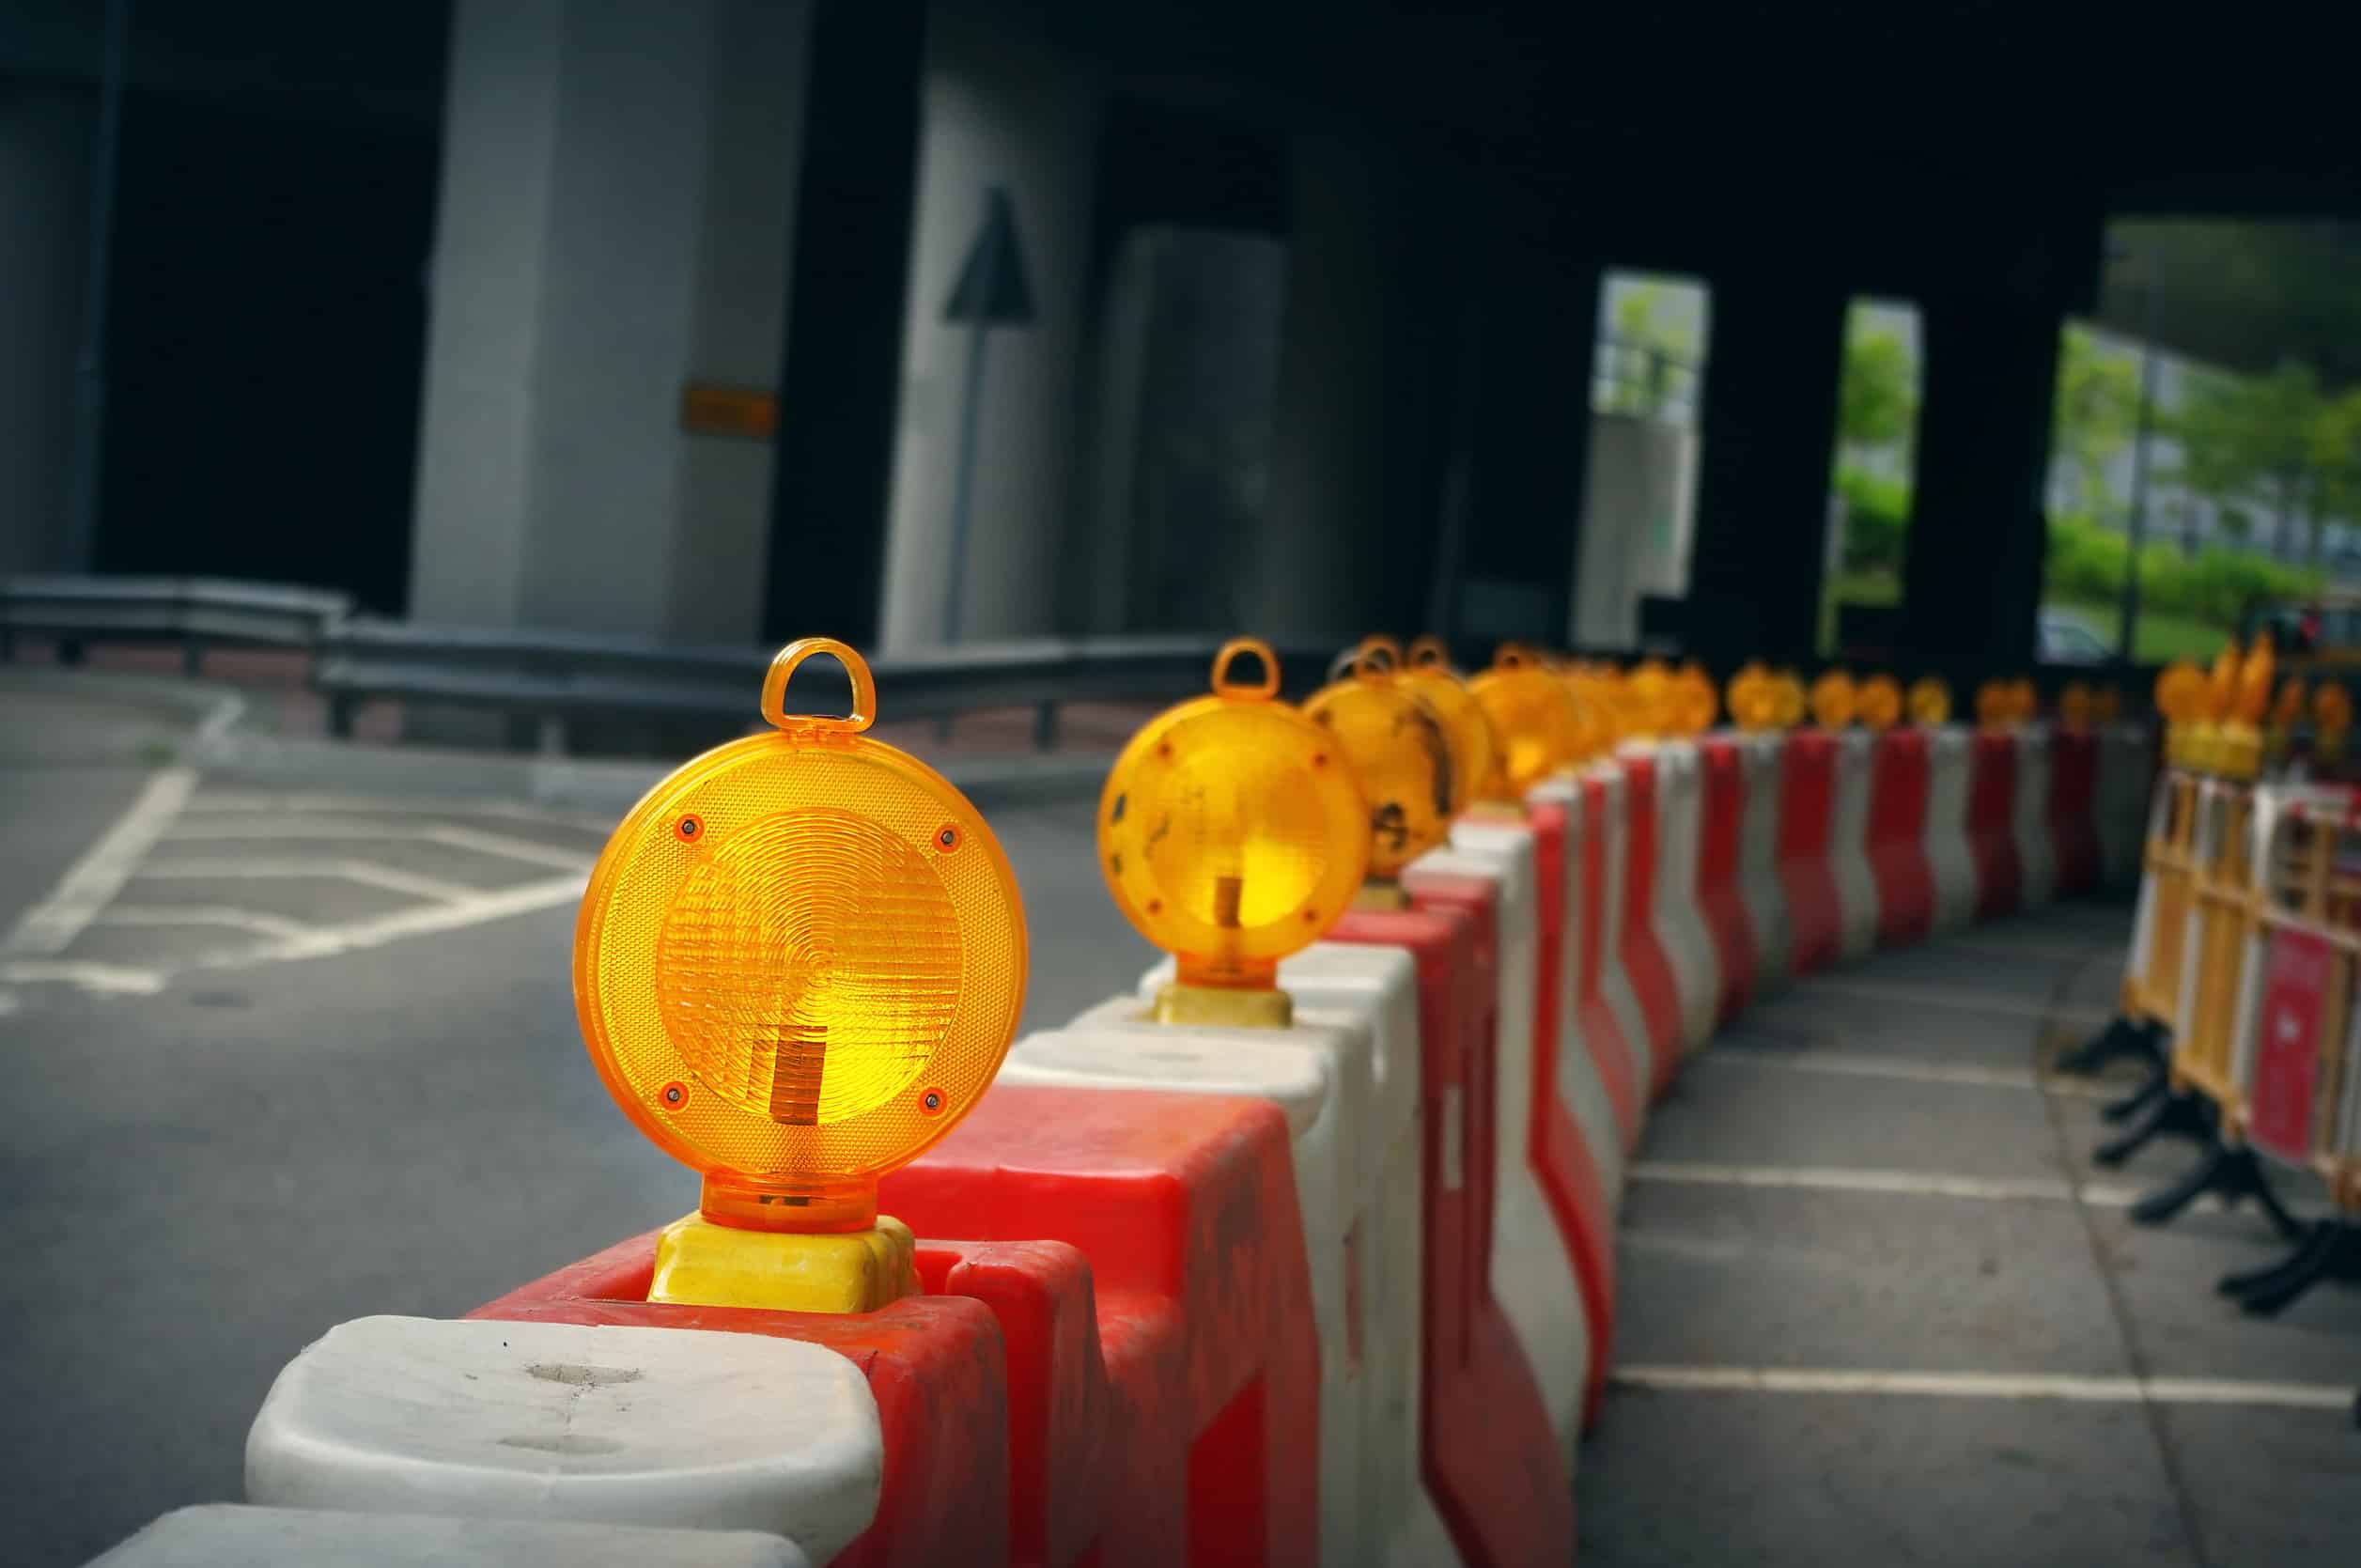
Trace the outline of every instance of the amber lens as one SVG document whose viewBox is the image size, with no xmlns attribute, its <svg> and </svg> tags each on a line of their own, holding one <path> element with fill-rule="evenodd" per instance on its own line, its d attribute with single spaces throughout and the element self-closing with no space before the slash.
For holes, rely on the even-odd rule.
<svg viewBox="0 0 2361 1568">
<path fill-rule="evenodd" d="M 1580 754 L 1582 741 L 1581 723 L 1574 696 L 1558 675 L 1532 665 L 1487 670 L 1470 682 L 1470 690 L 1489 719 L 1501 748 L 1501 781 L 1508 795 L 1521 798 L 1526 790 Z"/>
<path fill-rule="evenodd" d="M 1858 695 L 1857 707 L 1859 719 L 1870 728 L 1883 730 L 1898 722 L 1903 710 L 1903 697 L 1899 685 L 1891 675 L 1881 675 L 1872 676 L 1862 684 Z"/>
<path fill-rule="evenodd" d="M 1816 678 L 1810 689 L 1810 706 L 1816 723 L 1825 728 L 1840 728 L 1851 722 L 1858 707 L 1857 692 L 1850 676 L 1841 671 L 1830 670 Z"/>
<path fill-rule="evenodd" d="M 1489 719 L 1460 678 L 1438 665 L 1412 666 L 1400 678 L 1403 686 L 1425 701 L 1440 719 L 1452 756 L 1454 788 L 1461 805 L 1486 793 L 1498 760 L 1498 748 Z"/>
</svg>

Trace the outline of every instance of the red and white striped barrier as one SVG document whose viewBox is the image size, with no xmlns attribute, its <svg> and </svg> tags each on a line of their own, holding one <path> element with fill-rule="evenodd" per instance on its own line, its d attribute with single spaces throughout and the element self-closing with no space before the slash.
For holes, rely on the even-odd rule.
<svg viewBox="0 0 2361 1568">
<path fill-rule="evenodd" d="M 1737 740 L 1726 733 L 1701 741 L 1701 802 L 1696 901 L 1714 945 L 1716 961 L 1716 1024 L 1733 1017 L 1751 996 L 1757 960 L 1751 921 L 1741 885 L 1742 837 L 1746 810 L 1746 763 Z"/>
<path fill-rule="evenodd" d="M 1839 909 L 1839 957 L 1849 960 L 1862 957 L 1876 946 L 1880 919 L 1877 881 L 1871 859 L 1870 802 L 1873 759 L 1878 737 L 1864 730 L 1846 730 L 1837 736 L 1836 787 L 1829 848 Z"/>
<path fill-rule="evenodd" d="M 1625 897 L 1621 934 L 1620 967 L 1629 983 L 1648 1036 L 1652 1071 L 1649 1086 L 1652 1098 L 1667 1092 L 1678 1069 L 1682 1048 L 1681 1001 L 1671 965 L 1658 939 L 1656 917 L 1660 838 L 1658 768 L 1652 748 L 1634 748 L 1619 759 L 1628 780 L 1624 798 L 1627 844 L 1624 870 Z"/>
<path fill-rule="evenodd" d="M 2062 895 L 2086 893 L 2100 886 L 2102 875 L 2101 816 L 2098 770 L 2099 737 L 2091 732 L 2060 730 L 2051 732 L 2047 813 L 2048 842 L 2056 870 L 2056 892 Z"/>
<path fill-rule="evenodd" d="M 1935 924 L 1937 901 L 1934 875 L 1929 853 L 1932 775 L 1930 732 L 1915 727 L 1890 730 L 1877 737 L 1872 755 L 1869 815 L 1869 858 L 1876 890 L 1878 940 L 1885 945 L 1901 945 L 1923 940 Z"/>
<path fill-rule="evenodd" d="M 1736 739 L 1744 779 L 1740 841 L 1739 888 L 1746 907 L 1755 958 L 1750 993 L 1758 996 L 1785 983 L 1791 973 L 1791 942 L 1785 887 L 1779 874 L 1779 833 L 1783 812 L 1783 755 L 1786 737 L 1778 734 L 1741 734 Z"/>
<path fill-rule="evenodd" d="M 2018 851 L 2016 802 L 2017 777 L 2015 738 L 2009 732 L 1982 731 L 1971 737 L 1965 828 L 1975 878 L 1974 917 L 1983 919 L 2015 912 L 2022 905 L 2022 868 Z"/>
<path fill-rule="evenodd" d="M 1968 813 L 1972 734 L 1962 726 L 1943 725 L 1925 728 L 1928 754 L 1928 785 L 1924 818 L 1925 850 L 1934 886 L 1933 929 L 1939 932 L 1962 928 L 1977 917 L 1979 888 L 1977 859 L 1969 840 Z"/>
<path fill-rule="evenodd" d="M 1654 1052 L 1651 1036 L 1623 958 L 1629 853 L 1626 776 L 1623 769 L 1610 761 L 1592 765 L 1579 775 L 1585 794 L 1585 816 L 1591 825 L 1598 874 L 1595 900 L 1585 905 L 1590 920 L 1585 950 L 1586 998 L 1582 1022 L 1585 1032 L 1622 1044 L 1636 1101 L 1634 1130 L 1625 1150 L 1635 1143 L 1653 1094 Z"/>
<path fill-rule="evenodd" d="M 1696 742 L 1670 739 L 1654 746 L 1658 829 L 1654 925 L 1658 946 L 1669 964 L 1679 1006 L 1681 1048 L 1687 1053 L 1702 1048 L 1716 1028 L 1721 986 L 1719 955 L 1702 901 L 1698 895 L 1702 831 L 1703 763 Z"/>
<path fill-rule="evenodd" d="M 1780 761 L 1780 811 L 1778 844 L 1778 871 L 1787 913 L 1790 972 L 1801 975 L 1825 967 L 1836 958 L 1842 925 L 1830 846 L 1835 800 L 1836 740 L 1825 730 L 1802 730 L 1788 736 Z"/>
<path fill-rule="evenodd" d="M 2019 874 L 2019 907 L 2031 909 L 2048 904 L 2055 894 L 2058 881 L 2051 800 L 2053 732 L 2045 723 L 2020 724 L 2011 732 L 2015 768 L 2013 789 L 2013 833 Z"/>
<path fill-rule="evenodd" d="M 2102 878 L 2109 888 L 2129 888 L 2139 883 L 2148 806 L 2159 778 L 2154 728 L 2151 723 L 2127 722 L 2103 726 L 2098 733 L 2096 802 Z"/>
</svg>

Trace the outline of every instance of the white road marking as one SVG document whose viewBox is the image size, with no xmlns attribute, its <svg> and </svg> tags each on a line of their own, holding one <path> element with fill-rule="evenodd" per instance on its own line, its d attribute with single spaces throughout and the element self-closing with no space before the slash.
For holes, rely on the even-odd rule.
<svg viewBox="0 0 2361 1568">
<path fill-rule="evenodd" d="M 243 860 L 226 859 L 180 861 L 140 866 L 134 874 L 140 878 L 189 880 L 314 878 L 343 880 L 458 907 L 483 895 L 482 891 L 370 862 L 351 859 L 294 860 L 290 859 Z"/>
<path fill-rule="evenodd" d="M 169 972 L 159 969 L 54 959 L 29 959 L 0 962 L 0 981 L 17 984 L 48 982 L 72 985 L 95 993 L 109 995 L 151 995 L 163 990 Z"/>
<path fill-rule="evenodd" d="M 233 692 L 225 695 L 192 732 L 193 746 L 200 749 L 210 747 L 222 738 L 244 715 L 248 704 L 243 695 Z"/>
<path fill-rule="evenodd" d="M 63 952 L 120 889 L 137 864 L 189 799 L 198 778 L 194 769 L 173 767 L 155 773 L 124 815 L 71 865 L 45 899 L 24 913 L 0 943 L 0 958 L 52 958 Z"/>
<path fill-rule="evenodd" d="M 0 990 L 0 1019 L 14 1015 L 21 1010 L 21 1000 L 18 994 L 11 991 Z"/>
<path fill-rule="evenodd" d="M 245 931 L 259 936 L 283 939 L 299 938 L 315 929 L 304 923 L 264 912 L 227 906 L 205 905 L 180 906 L 128 906 L 117 904 L 105 908 L 93 923 L 102 926 L 140 928 L 165 928 L 190 926 L 213 926 Z"/>
<path fill-rule="evenodd" d="M 1619 1385 L 1662 1390 L 1902 1396 L 2113 1404 L 2176 1404 L 2349 1411 L 2355 1396 L 2352 1386 L 2198 1378 L 2069 1375 L 1718 1366 L 1626 1365 L 1610 1370 L 1609 1378 Z"/>
<path fill-rule="evenodd" d="M 1792 994 L 1800 998 L 1824 997 L 1834 999 L 1893 1002 L 1915 1006 L 1941 1006 L 2072 1026 L 2097 1026 L 2109 1020 L 2113 1015 L 2108 1010 L 2085 1006 L 2058 1006 L 2037 1000 L 1945 986 L 1817 976 L 1797 983 Z"/>
<path fill-rule="evenodd" d="M 226 951 L 203 956 L 186 967 L 209 969 L 243 968 L 264 963 L 333 955 L 384 946 L 405 939 L 454 930 L 578 901 L 586 886 L 585 877 L 570 875 L 532 882 L 496 892 L 473 893 L 461 900 L 317 928 L 279 941 L 247 949 Z"/>
<path fill-rule="evenodd" d="M 1810 1050 L 1768 1050 L 1740 1048 L 1707 1050 L 1700 1059 L 1708 1063 L 1736 1063 L 1806 1073 L 1939 1083 L 2031 1092 L 2037 1088 L 2068 1097 L 2114 1098 L 2127 1087 L 2066 1077 L 2037 1078 L 2030 1072 L 1905 1058 Z"/>
<path fill-rule="evenodd" d="M 420 827 L 334 821 L 298 817 L 257 820 L 227 817 L 180 824 L 165 836 L 173 844 L 256 840 L 282 843 L 365 841 L 377 843 L 406 842 L 431 843 L 561 870 L 587 871 L 595 858 L 587 853 L 448 823 Z"/>
<path fill-rule="evenodd" d="M 1833 1168 L 1745 1166 L 1712 1163 L 1642 1160 L 1630 1165 L 1627 1174 L 1633 1180 L 1685 1185 L 1729 1186 L 1770 1189 L 1795 1189 L 1998 1201 L 2066 1202 L 2074 1198 L 2074 1188 L 2064 1180 L 2039 1178 L 1987 1178 L 1905 1171 Z"/>
</svg>

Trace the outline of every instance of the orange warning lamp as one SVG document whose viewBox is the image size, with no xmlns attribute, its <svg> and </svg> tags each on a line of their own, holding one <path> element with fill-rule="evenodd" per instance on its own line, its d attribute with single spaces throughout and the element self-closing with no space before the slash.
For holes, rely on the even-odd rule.
<svg viewBox="0 0 2361 1568">
<path fill-rule="evenodd" d="M 1861 722 L 1870 729 L 1883 732 L 1900 722 L 1903 705 L 1903 693 L 1897 681 L 1891 675 L 1880 674 L 1870 677 L 1861 684 L 1856 698 L 1856 713 Z"/>
<path fill-rule="evenodd" d="M 1612 667 L 1577 660 L 1560 673 L 1575 700 L 1579 739 L 1573 762 L 1586 762 L 1613 750 L 1620 737 L 1623 722 L 1621 673 Z"/>
<path fill-rule="evenodd" d="M 2190 766 L 2189 749 L 2196 722 L 2206 701 L 2207 677 L 2195 662 L 2184 658 L 2176 660 L 2158 674 L 2153 690 L 2154 704 L 2167 722 L 2167 759 L 2172 766 Z"/>
<path fill-rule="evenodd" d="M 2040 699 L 2034 684 L 2028 677 L 2020 676 L 2008 684 L 2006 688 L 2010 702 L 2010 710 L 2012 721 L 2021 724 L 2029 724 L 2036 721 L 2040 712 Z"/>
<path fill-rule="evenodd" d="M 2104 684 L 2097 688 L 2092 694 L 2091 715 L 2092 722 L 2097 725 L 2111 725 L 2121 720 L 2122 699 L 2120 691 L 2114 684 Z"/>
<path fill-rule="evenodd" d="M 1454 784 L 1463 805 L 1483 798 L 1498 765 L 1498 745 L 1489 719 L 1458 675 L 1450 667 L 1447 652 L 1438 639 L 1423 635 L 1411 644 L 1406 666 L 1399 673 L 1401 685 L 1425 702 L 1439 718 L 1450 752 Z"/>
<path fill-rule="evenodd" d="M 1672 709 L 1671 727 L 1675 735 L 1701 736 L 1712 728 L 1717 716 L 1718 699 L 1714 683 L 1701 663 L 1691 660 L 1673 675 L 1670 698 Z"/>
<path fill-rule="evenodd" d="M 1939 677 L 1931 675 L 1919 677 L 1908 688 L 1907 700 L 1908 712 L 1914 724 L 1925 726 L 1940 725 L 1949 722 L 1952 706 L 1951 696 L 1948 684 Z"/>
<path fill-rule="evenodd" d="M 1369 810 L 1369 882 L 1390 888 L 1405 864 L 1446 839 L 1451 820 L 1465 805 L 1464 781 L 1456 770 L 1440 715 L 1400 678 L 1395 646 L 1390 638 L 1365 637 L 1344 675 L 1304 703 L 1303 714 L 1330 734 L 1358 779 Z"/>
<path fill-rule="evenodd" d="M 1749 661 L 1732 676 L 1727 688 L 1727 705 L 1732 721 L 1744 731 L 1758 731 L 1769 727 L 1772 722 L 1771 676 L 1761 661 Z"/>
<path fill-rule="evenodd" d="M 2229 777 L 2252 780 L 2260 774 L 2263 743 L 2260 726 L 2271 705 L 2276 660 L 2273 645 L 2267 636 L 2255 638 L 2238 667 L 2237 682 L 2231 700 L 2230 710 L 2220 726 L 2217 742 L 2217 767 Z"/>
<path fill-rule="evenodd" d="M 1242 637 L 1223 644 L 1213 663 L 1210 694 L 1180 704 L 1147 722 L 1123 750 L 1103 790 L 1097 823 L 1101 870 L 1119 910 L 1151 943 L 1175 955 L 1178 978 L 1157 999 L 1157 1017 L 1165 1022 L 1287 1024 L 1292 1005 L 1275 985 L 1278 961 L 1317 939 L 1351 905 L 1366 876 L 1372 836 L 1370 809 L 1337 737 L 1278 697 L 1281 665 L 1268 643 Z M 1241 657 L 1260 661 L 1263 676 L 1251 682 L 1233 677 Z"/>
<path fill-rule="evenodd" d="M 2005 684 L 1996 679 L 1988 679 L 1979 685 L 1973 701 L 1979 724 L 1985 729 L 2004 728 L 2012 718 L 2012 704 Z"/>
<path fill-rule="evenodd" d="M 1660 659 L 1646 659 L 1622 681 L 1623 738 L 1653 740 L 1672 734 L 1673 678 L 1671 671 Z"/>
<path fill-rule="evenodd" d="M 1831 730 L 1841 729 L 1852 722 L 1858 710 L 1858 693 L 1849 675 L 1839 669 L 1829 669 L 1814 679 L 1810 691 L 1810 709 L 1818 727 Z"/>
<path fill-rule="evenodd" d="M 1521 800 L 1528 789 L 1581 754 L 1584 738 L 1581 715 L 1572 692 L 1560 675 L 1544 667 L 1530 651 L 1511 644 L 1499 650 L 1493 667 L 1471 679 L 1468 688 L 1491 722 L 1500 749 L 1499 798 Z"/>
<path fill-rule="evenodd" d="M 2061 690 L 2058 702 L 2058 713 L 2060 723 L 2069 732 L 2078 734 L 2087 732 L 2090 726 L 2093 707 L 2093 695 L 2089 684 L 2079 680 L 2072 680 Z"/>
<path fill-rule="evenodd" d="M 1773 726 L 1783 729 L 1792 728 L 1800 723 L 1807 713 L 1807 698 L 1803 683 L 1794 671 L 1782 669 L 1772 676 L 1769 684 L 1771 721 Z"/>
<path fill-rule="evenodd" d="M 703 1219 L 738 1231 L 852 1232 L 877 1225 L 877 1180 L 945 1136 L 993 1080 L 1016 1030 L 1027 981 L 1027 933 L 1017 885 L 1005 855 L 976 807 L 926 764 L 865 735 L 878 710 L 873 678 L 862 658 L 840 641 L 809 637 L 786 646 L 769 667 L 759 707 L 771 729 L 705 753 L 655 786 L 621 822 L 592 871 L 577 924 L 573 970 L 577 1008 L 592 1062 L 625 1115 L 665 1152 L 703 1173 Z M 796 714 L 784 708 L 789 675 L 815 654 L 832 655 L 851 678 L 851 711 L 842 718 Z"/>
<path fill-rule="evenodd" d="M 2353 707 L 2350 694 L 2342 685 L 2331 682 L 2319 687 L 2312 695 L 2311 710 L 2314 732 L 2313 753 L 2322 760 L 2329 762 L 2342 757 L 2353 722 Z"/>
</svg>

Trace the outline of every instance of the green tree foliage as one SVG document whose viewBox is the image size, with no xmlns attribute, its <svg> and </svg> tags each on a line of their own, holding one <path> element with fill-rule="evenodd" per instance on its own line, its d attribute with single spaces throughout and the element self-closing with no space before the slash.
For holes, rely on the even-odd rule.
<svg viewBox="0 0 2361 1568">
<path fill-rule="evenodd" d="M 1840 442 L 1848 449 L 1885 449 L 1907 443 L 1915 433 L 1918 397 L 1918 370 L 1915 355 L 1899 334 L 1874 326 L 1868 314 L 1856 306 L 1848 315 L 1840 399 Z"/>
<path fill-rule="evenodd" d="M 2108 466 L 2129 446 L 2136 431 L 2139 399 L 2139 368 L 2136 356 L 2104 347 L 2089 329 L 2070 321 L 2062 333 L 2054 420 L 2053 453 L 2067 468 L 2071 482 L 2071 510 L 2099 519 L 2110 518 L 2118 509 L 2107 482 Z"/>
<path fill-rule="evenodd" d="M 2331 519 L 2361 517 L 2361 388 L 2331 397 L 2308 365 L 2283 361 L 2270 375 L 2252 377 L 2209 371 L 2193 375 L 2166 427 L 2181 447 L 2181 463 L 2173 476 L 2194 492 L 2229 506 L 2256 504 L 2279 518 L 2281 553 L 2288 553 L 2295 528 L 2307 528 L 2310 558 L 2318 560 Z"/>
<path fill-rule="evenodd" d="M 1611 329 L 1619 355 L 1607 412 L 1649 416 L 1658 413 L 1675 366 L 1685 372 L 1700 363 L 1700 347 L 1694 322 L 1681 310 L 1671 288 L 1660 284 L 1637 284 L 1623 288 L 1613 307 Z"/>
</svg>

